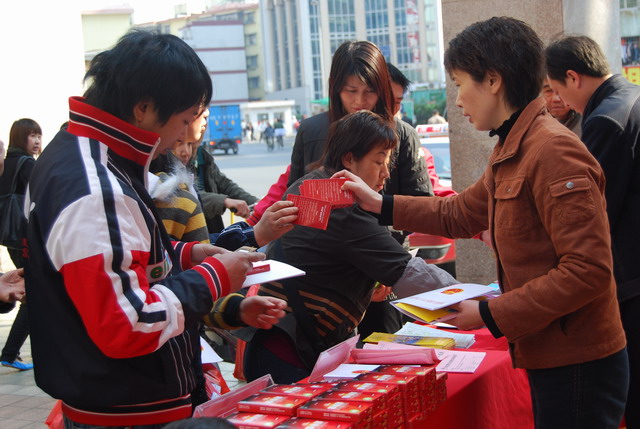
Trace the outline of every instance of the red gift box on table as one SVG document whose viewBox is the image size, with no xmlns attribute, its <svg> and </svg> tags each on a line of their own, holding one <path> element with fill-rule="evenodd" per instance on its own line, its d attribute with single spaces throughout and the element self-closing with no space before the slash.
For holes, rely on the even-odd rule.
<svg viewBox="0 0 640 429">
<path fill-rule="evenodd" d="M 325 400 L 330 400 L 349 401 L 370 403 L 373 404 L 372 413 L 377 413 L 383 410 L 384 399 L 385 393 L 379 392 L 348 391 L 334 390 L 322 394 L 316 399 Z"/>
<path fill-rule="evenodd" d="M 237 409 L 239 412 L 243 412 L 280 415 L 295 416 L 297 408 L 310 400 L 307 398 L 292 396 L 273 395 L 271 394 L 260 393 L 238 402 Z"/>
<path fill-rule="evenodd" d="M 278 426 L 278 428 L 289 429 L 353 429 L 354 427 L 353 423 L 338 421 L 320 420 L 295 417 L 286 421 Z"/>
<path fill-rule="evenodd" d="M 265 393 L 286 396 L 296 396 L 310 399 L 330 390 L 334 387 L 334 383 L 300 383 L 302 384 L 282 385 L 274 385 L 262 390 L 261 393 Z"/>
<path fill-rule="evenodd" d="M 298 417 L 302 417 L 323 420 L 334 420 L 351 422 L 356 423 L 355 428 L 366 428 L 371 426 L 372 416 L 372 411 L 373 404 L 361 402 L 336 401 L 322 400 L 315 399 L 301 406 L 297 411 Z"/>
<path fill-rule="evenodd" d="M 358 380 L 352 380 L 340 384 L 334 389 L 338 391 L 352 391 L 370 393 L 382 393 L 381 402 L 383 409 L 388 410 L 388 420 L 401 423 L 404 419 L 404 400 L 397 385 L 388 384 L 373 382 L 365 382 Z"/>
<path fill-rule="evenodd" d="M 289 416 L 272 415 L 252 413 L 236 413 L 227 417 L 227 420 L 232 423 L 240 429 L 270 428 L 273 428 L 289 419 Z"/>
</svg>

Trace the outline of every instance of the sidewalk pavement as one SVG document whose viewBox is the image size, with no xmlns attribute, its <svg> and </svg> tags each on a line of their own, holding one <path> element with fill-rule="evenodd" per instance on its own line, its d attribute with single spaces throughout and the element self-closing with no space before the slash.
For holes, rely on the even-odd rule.
<svg viewBox="0 0 640 429">
<path fill-rule="evenodd" d="M 45 421 L 56 401 L 36 386 L 33 370 L 25 371 L 20 371 L 10 368 L 0 366 L 0 429 L 46 429 Z M 17 312 L 17 308 L 6 314 L 0 314 L 0 347 L 4 346 Z M 230 389 L 234 389 L 240 383 L 233 376 L 234 364 L 223 362 L 220 365 L 220 369 Z M 5 248 L 0 246 L 0 270 L 7 271 L 13 268 Z M 30 341 L 29 337 L 21 349 L 21 358 L 28 363 L 32 363 Z"/>
</svg>

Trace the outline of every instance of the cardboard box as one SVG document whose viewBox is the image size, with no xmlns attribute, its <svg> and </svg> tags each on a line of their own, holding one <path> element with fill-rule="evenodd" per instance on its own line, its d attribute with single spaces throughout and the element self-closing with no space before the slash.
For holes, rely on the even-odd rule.
<svg viewBox="0 0 640 429">
<path fill-rule="evenodd" d="M 295 416 L 297 408 L 309 400 L 308 398 L 289 396 L 275 395 L 263 393 L 259 393 L 243 400 L 238 402 L 237 409 L 240 412 L 294 416 Z"/>
<path fill-rule="evenodd" d="M 262 390 L 261 393 L 265 393 L 286 396 L 296 396 L 310 399 L 330 390 L 335 386 L 331 383 L 300 383 L 302 384 L 280 385 L 274 385 Z"/>
<path fill-rule="evenodd" d="M 378 372 L 385 373 L 390 373 L 402 375 L 409 375 L 418 377 L 419 383 L 420 390 L 428 390 L 431 385 L 435 384 L 436 376 L 435 366 L 418 366 L 396 365 L 386 365 L 379 368 Z"/>
<path fill-rule="evenodd" d="M 321 420 L 294 417 L 279 425 L 278 428 L 295 429 L 353 429 L 354 427 L 353 423 L 348 422 Z"/>
<path fill-rule="evenodd" d="M 370 423 L 372 418 L 371 410 L 374 404 L 362 402 L 339 401 L 323 400 L 315 399 L 300 407 L 297 412 L 298 417 L 302 417 L 323 420 L 332 420 L 345 421 L 357 423 Z M 357 425 L 358 428 L 363 425 Z"/>
<path fill-rule="evenodd" d="M 419 380 L 417 376 L 409 375 L 404 375 L 381 373 L 370 373 L 368 374 L 364 374 L 358 377 L 358 380 L 388 384 L 397 385 L 402 392 L 412 393 L 417 393 L 418 390 Z"/>
<path fill-rule="evenodd" d="M 269 428 L 273 428 L 289 419 L 288 416 L 271 415 L 251 413 L 236 413 L 227 417 L 227 420 L 235 425 L 240 429 Z"/>
<path fill-rule="evenodd" d="M 386 408 L 388 399 L 399 392 L 400 392 L 400 388 L 396 385 L 376 382 L 369 382 L 358 380 L 353 380 L 342 383 L 336 386 L 335 390 L 350 391 L 375 392 L 383 393 L 384 395 L 382 398 L 383 406 Z"/>
<path fill-rule="evenodd" d="M 436 373 L 436 380 L 434 396 L 436 404 L 438 405 L 443 402 L 445 402 L 447 398 L 447 394 L 446 381 L 448 377 L 448 373 Z"/>
<path fill-rule="evenodd" d="M 328 400 L 349 401 L 370 403 L 373 404 L 372 413 L 376 414 L 384 409 L 383 405 L 383 401 L 385 393 L 377 392 L 351 391 L 336 390 L 326 392 L 316 398 L 322 400 Z"/>
</svg>

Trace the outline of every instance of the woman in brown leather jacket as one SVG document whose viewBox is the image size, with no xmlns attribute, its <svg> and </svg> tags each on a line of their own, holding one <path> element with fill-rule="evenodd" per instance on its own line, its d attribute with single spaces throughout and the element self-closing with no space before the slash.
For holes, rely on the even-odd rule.
<svg viewBox="0 0 640 429">
<path fill-rule="evenodd" d="M 626 343 L 617 305 L 604 196 L 604 176 L 600 166 L 577 137 L 548 114 L 539 95 L 544 75 L 543 45 L 535 32 L 526 23 L 510 18 L 494 18 L 469 26 L 452 40 L 445 55 L 445 66 L 458 89 L 456 103 L 475 128 L 499 137 L 484 174 L 479 180 L 456 196 L 445 198 L 382 196 L 371 192 L 349 172 L 337 173 L 355 180 L 343 186 L 355 192 L 362 207 L 380 214 L 380 222 L 391 221 L 395 228 L 465 239 L 489 228 L 497 258 L 498 276 L 503 295 L 488 301 L 464 301 L 458 305 L 459 315 L 449 322 L 464 330 L 484 325 L 497 337 L 505 336 L 509 342 L 514 366 L 526 369 L 529 377 L 536 428 L 617 428 L 623 415 L 629 376 Z"/>
</svg>

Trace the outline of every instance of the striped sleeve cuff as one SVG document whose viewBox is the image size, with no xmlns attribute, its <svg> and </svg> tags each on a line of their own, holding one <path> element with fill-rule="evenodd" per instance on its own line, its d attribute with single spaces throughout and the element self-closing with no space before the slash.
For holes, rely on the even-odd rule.
<svg viewBox="0 0 640 429">
<path fill-rule="evenodd" d="M 208 257 L 200 264 L 191 268 L 198 272 L 206 281 L 214 301 L 224 296 L 229 294 L 231 286 L 229 277 L 226 269 L 222 263 L 217 259 L 213 257 Z"/>
<path fill-rule="evenodd" d="M 182 270 L 186 270 L 193 267 L 191 260 L 191 252 L 194 245 L 199 243 L 197 242 L 187 242 L 173 241 L 174 250 L 178 256 L 181 266 Z"/>
<path fill-rule="evenodd" d="M 233 293 L 215 301 L 211 312 L 203 318 L 206 324 L 211 327 L 231 330 L 246 326 L 241 320 L 240 315 L 240 305 L 245 296 L 238 293 Z"/>
<path fill-rule="evenodd" d="M 246 223 L 253 227 L 254 226 L 260 221 L 261 216 L 258 216 L 255 211 L 254 211 L 248 219 L 246 219 Z"/>
</svg>

